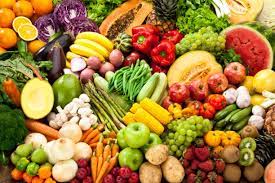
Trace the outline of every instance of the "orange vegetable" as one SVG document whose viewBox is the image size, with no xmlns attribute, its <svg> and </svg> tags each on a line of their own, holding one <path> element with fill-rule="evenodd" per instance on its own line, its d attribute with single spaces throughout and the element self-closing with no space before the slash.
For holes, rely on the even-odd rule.
<svg viewBox="0 0 275 183">
<path fill-rule="evenodd" d="M 49 126 L 40 122 L 34 120 L 28 119 L 25 124 L 27 128 L 31 131 L 40 133 L 53 138 L 56 139 L 60 138 L 59 137 L 59 133 L 56 129 L 52 128 Z"/>
<path fill-rule="evenodd" d="M 226 134 L 222 136 L 222 145 L 225 146 L 230 145 L 239 146 L 240 142 L 241 142 L 241 138 L 239 134 L 237 132 L 233 131 L 228 131 L 224 133 Z"/>
<path fill-rule="evenodd" d="M 112 138 L 116 138 L 116 134 L 115 131 L 111 131 L 109 134 L 109 137 Z"/>
<path fill-rule="evenodd" d="M 111 147 L 108 143 L 104 148 L 103 153 L 103 161 L 105 162 L 110 155 L 111 157 Z"/>
<path fill-rule="evenodd" d="M 23 174 L 23 180 L 27 183 L 31 183 L 32 181 L 32 176 L 31 176 L 25 172 Z"/>
<path fill-rule="evenodd" d="M 220 145 L 221 141 L 221 136 L 218 131 L 208 131 L 204 137 L 204 142 L 205 140 L 206 144 L 212 147 L 216 147 Z"/>
<path fill-rule="evenodd" d="M 41 179 L 37 176 L 33 177 L 33 178 L 31 183 L 43 183 L 44 181 L 45 180 Z"/>
<path fill-rule="evenodd" d="M 110 163 L 105 174 L 105 176 L 112 170 L 117 163 L 117 158 L 119 154 L 120 153 L 115 153 L 117 154 L 110 159 Z"/>
<path fill-rule="evenodd" d="M 111 157 L 108 157 L 108 160 L 103 163 L 102 167 L 99 172 L 98 175 L 98 176 L 95 183 L 100 183 L 101 181 L 101 180 L 105 174 L 110 164 L 110 159 L 109 158 Z"/>
<path fill-rule="evenodd" d="M 99 129 L 96 129 L 92 131 L 84 140 L 85 143 L 87 143 L 92 139 L 96 137 L 96 136 L 100 134 L 100 133 Z"/>
<path fill-rule="evenodd" d="M 97 177 L 97 169 L 98 159 L 95 155 L 95 153 L 93 153 L 93 156 L 91 158 L 91 170 L 93 182 L 95 182 Z"/>
<path fill-rule="evenodd" d="M 56 181 L 54 180 L 50 177 L 48 178 L 43 182 L 46 183 L 56 183 Z"/>
<path fill-rule="evenodd" d="M 17 181 L 22 180 L 23 176 L 23 172 L 18 170 L 19 169 L 14 168 L 11 173 L 11 175 L 12 179 L 17 180 Z"/>
<path fill-rule="evenodd" d="M 20 105 L 20 94 L 21 96 L 20 92 L 15 83 L 12 79 L 8 79 L 4 81 L 2 85 L 3 85 L 3 88 L 5 92 L 9 97 L 15 105 L 19 107 Z"/>
<path fill-rule="evenodd" d="M 52 166 L 49 164 L 47 163 L 43 165 L 39 168 L 38 173 L 39 178 L 43 179 L 47 179 L 47 178 L 51 177 L 52 173 Z"/>
<path fill-rule="evenodd" d="M 104 149 L 102 141 L 103 137 L 102 135 L 100 138 L 100 140 L 98 144 L 97 143 L 96 152 L 96 157 L 102 156 L 103 152 L 103 147 Z"/>
<path fill-rule="evenodd" d="M 89 144 L 92 143 L 98 142 L 100 140 L 101 134 L 99 133 L 98 135 L 89 141 Z"/>
<path fill-rule="evenodd" d="M 116 141 L 116 143 L 112 145 L 111 156 L 114 157 L 118 152 L 119 154 L 119 147 L 117 143 Z"/>
<path fill-rule="evenodd" d="M 57 139 L 54 138 L 49 136 L 45 136 L 48 142 L 55 140 Z"/>
<path fill-rule="evenodd" d="M 99 156 L 98 159 L 97 172 L 97 178 L 102 167 L 103 161 L 103 156 Z"/>
<path fill-rule="evenodd" d="M 85 131 L 83 135 L 82 136 L 81 140 L 79 141 L 84 141 L 84 139 L 95 129 L 91 128 L 89 130 Z"/>
</svg>

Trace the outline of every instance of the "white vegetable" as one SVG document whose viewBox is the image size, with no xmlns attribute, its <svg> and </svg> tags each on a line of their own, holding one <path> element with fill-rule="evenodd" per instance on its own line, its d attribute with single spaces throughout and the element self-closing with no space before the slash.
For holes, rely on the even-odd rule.
<svg viewBox="0 0 275 183">
<path fill-rule="evenodd" d="M 81 105 L 84 105 L 84 102 L 80 99 L 78 98 L 74 98 L 72 101 L 74 104 L 79 106 L 79 108 L 83 106 Z"/>
<path fill-rule="evenodd" d="M 274 99 L 275 99 L 275 93 L 270 92 L 265 90 L 265 91 L 262 92 L 262 95 L 267 98 Z"/>
<path fill-rule="evenodd" d="M 265 109 L 262 107 L 258 105 L 254 105 L 256 106 L 253 106 L 252 110 L 252 114 L 258 116 L 264 117 L 265 115 Z"/>
<path fill-rule="evenodd" d="M 93 125 L 97 123 L 97 116 L 93 114 L 92 113 L 89 117 L 91 121 L 90 120 L 91 124 L 92 125 Z"/>
<path fill-rule="evenodd" d="M 52 152 L 52 148 L 55 142 L 55 140 L 53 141 L 51 141 L 46 144 L 43 148 L 46 153 L 48 157 L 48 161 L 52 164 L 55 164 L 57 161 Z"/>
<path fill-rule="evenodd" d="M 275 99 L 271 99 L 264 101 L 261 105 L 264 109 L 266 109 L 270 107 L 275 104 Z"/>
<path fill-rule="evenodd" d="M 91 122 L 90 118 L 86 117 L 82 118 L 79 122 L 79 127 L 84 131 L 89 130 L 87 129 L 91 128 Z"/>
<path fill-rule="evenodd" d="M 50 121 L 49 122 L 49 126 L 50 126 L 55 129 L 59 129 L 60 128 L 59 125 L 55 122 L 57 121 L 52 120 Z"/>
<path fill-rule="evenodd" d="M 47 144 L 47 140 L 45 136 L 43 134 L 39 133 L 31 133 L 27 135 L 24 142 L 26 143 L 24 144 L 32 144 L 33 148 L 36 149 L 42 147 L 42 148 Z"/>
<path fill-rule="evenodd" d="M 263 117 L 254 115 L 252 115 L 249 120 L 248 123 L 249 124 L 254 126 L 257 127 L 258 130 L 261 130 L 262 129 L 264 124 L 264 120 Z"/>
<path fill-rule="evenodd" d="M 64 111 L 68 111 L 68 112 L 72 110 L 74 106 L 74 103 L 71 102 L 69 103 L 64 107 Z"/>
<path fill-rule="evenodd" d="M 84 59 L 80 58 L 73 58 L 70 63 L 71 67 L 71 71 L 73 72 L 77 72 L 81 71 L 85 69 L 87 65 L 86 66 L 86 61 Z"/>
<path fill-rule="evenodd" d="M 238 94 L 237 90 L 233 88 L 231 88 L 227 89 L 225 92 L 224 90 L 223 96 L 226 98 L 227 104 L 232 104 L 236 102 Z"/>
<path fill-rule="evenodd" d="M 56 118 L 56 114 L 53 112 L 49 113 L 47 116 L 47 120 L 50 121 L 55 119 Z"/>
<path fill-rule="evenodd" d="M 69 160 L 63 161 L 61 161 L 55 164 L 52 169 L 52 174 L 54 179 L 59 182 L 68 182 L 73 179 L 76 175 L 78 168 L 77 164 L 74 160 L 70 159 Z"/>
<path fill-rule="evenodd" d="M 62 127 L 59 131 L 60 137 L 63 137 L 71 139 L 75 143 L 79 142 L 82 136 L 82 131 L 80 127 L 76 124 L 67 124 L 69 125 L 62 126 Z"/>
<path fill-rule="evenodd" d="M 90 116 L 88 115 L 92 114 L 92 110 L 89 108 L 85 107 L 85 108 L 82 107 L 78 109 L 78 114 L 82 116 Z"/>
<path fill-rule="evenodd" d="M 77 124 L 79 122 L 80 118 L 77 116 L 72 117 L 69 121 L 70 123 L 74 123 Z"/>
<path fill-rule="evenodd" d="M 240 108 L 244 108 L 248 107 L 251 103 L 251 98 L 249 92 L 247 88 L 243 86 L 241 86 L 237 89 L 238 95 L 236 102 L 237 106 Z"/>
<path fill-rule="evenodd" d="M 87 94 L 81 94 L 79 97 L 79 99 L 83 101 L 85 103 L 91 102 L 90 101 L 90 99 Z"/>
<path fill-rule="evenodd" d="M 76 144 L 76 149 L 75 153 L 73 157 L 73 158 L 76 162 L 78 159 L 90 159 L 92 155 L 92 151 L 91 147 L 87 144 L 83 142 L 80 142 Z"/>
<path fill-rule="evenodd" d="M 51 150 L 51 154 L 55 160 L 59 161 L 71 159 L 74 155 L 75 151 L 75 144 L 71 139 L 67 138 L 59 138 L 59 139 L 55 141 L 50 149 Z"/>
</svg>

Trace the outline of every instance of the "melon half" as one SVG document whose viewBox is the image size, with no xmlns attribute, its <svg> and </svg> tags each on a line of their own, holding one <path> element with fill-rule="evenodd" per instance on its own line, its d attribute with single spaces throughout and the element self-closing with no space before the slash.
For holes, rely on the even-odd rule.
<svg viewBox="0 0 275 183">
<path fill-rule="evenodd" d="M 259 32 L 247 26 L 243 25 L 235 25 L 229 27 L 222 32 L 226 35 L 226 49 L 230 49 L 230 48 L 234 49 L 236 53 L 240 55 L 242 62 L 246 67 L 249 75 L 254 76 L 258 72 L 265 69 L 271 69 L 273 65 L 273 53 L 272 48 L 268 40 Z"/>
</svg>

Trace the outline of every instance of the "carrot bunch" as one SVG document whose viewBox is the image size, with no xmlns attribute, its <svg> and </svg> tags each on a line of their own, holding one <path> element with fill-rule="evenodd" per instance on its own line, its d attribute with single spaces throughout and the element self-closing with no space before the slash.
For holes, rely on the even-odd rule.
<svg viewBox="0 0 275 183">
<path fill-rule="evenodd" d="M 102 138 L 99 139 L 101 140 L 97 143 L 96 148 L 91 158 L 91 170 L 92 178 L 94 183 L 101 183 L 103 178 L 109 173 L 116 164 L 119 151 L 119 147 L 116 141 L 112 144 L 110 144 L 110 140 L 105 146 L 104 144 Z"/>
</svg>

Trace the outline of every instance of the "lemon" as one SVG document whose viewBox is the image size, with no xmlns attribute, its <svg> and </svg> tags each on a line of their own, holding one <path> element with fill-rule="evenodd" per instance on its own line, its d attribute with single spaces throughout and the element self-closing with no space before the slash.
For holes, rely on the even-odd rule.
<svg viewBox="0 0 275 183">
<path fill-rule="evenodd" d="M 254 94 L 256 95 L 251 96 L 251 104 L 254 105 L 259 105 L 263 103 L 266 98 L 263 96 L 258 94 Z"/>
<path fill-rule="evenodd" d="M 253 86 L 254 90 L 258 93 L 262 93 L 265 90 L 271 92 L 275 91 L 275 72 L 269 69 L 265 69 L 258 72 L 254 77 L 253 82 Z"/>
<path fill-rule="evenodd" d="M 12 28 L 13 26 L 14 31 L 18 32 L 19 27 L 22 25 L 28 24 L 32 24 L 31 20 L 26 17 L 22 16 L 19 16 L 15 18 L 12 23 Z"/>
<path fill-rule="evenodd" d="M 254 92 L 253 85 L 253 81 L 254 77 L 252 76 L 246 76 L 245 80 L 244 81 L 241 85 L 246 87 L 249 91 L 250 94 L 253 94 Z"/>
<path fill-rule="evenodd" d="M 21 25 L 18 30 L 18 33 L 21 39 L 23 39 L 25 41 L 31 41 L 37 38 L 38 36 L 38 31 L 36 27 L 34 25 L 30 24 L 23 24 L 25 25 Z"/>
</svg>

